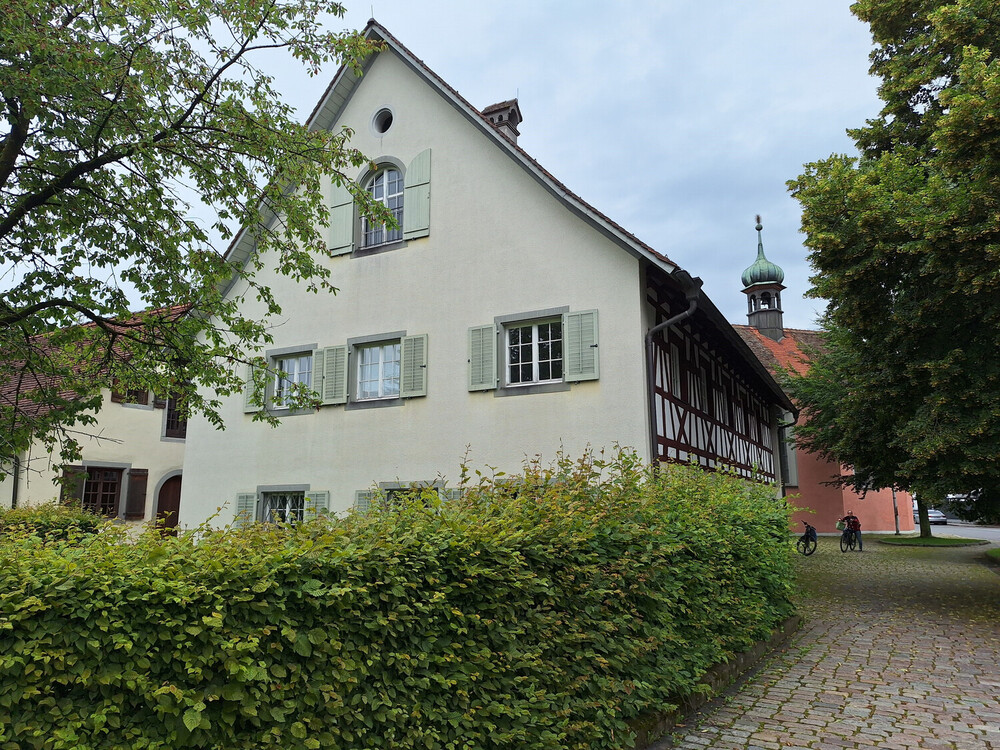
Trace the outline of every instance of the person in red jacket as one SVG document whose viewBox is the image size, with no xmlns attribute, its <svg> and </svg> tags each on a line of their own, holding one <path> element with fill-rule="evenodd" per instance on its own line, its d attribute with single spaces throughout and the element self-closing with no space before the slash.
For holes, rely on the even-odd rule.
<svg viewBox="0 0 1000 750">
<path fill-rule="evenodd" d="M 853 511 L 848 510 L 846 515 L 842 518 L 838 520 L 844 524 L 844 529 L 854 531 L 857 540 L 858 550 L 863 551 L 861 528 L 861 524 L 859 518 L 853 514 Z"/>
</svg>

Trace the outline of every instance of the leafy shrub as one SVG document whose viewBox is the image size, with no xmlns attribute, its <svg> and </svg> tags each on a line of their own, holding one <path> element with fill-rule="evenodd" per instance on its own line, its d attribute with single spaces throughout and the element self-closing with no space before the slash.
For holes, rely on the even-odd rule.
<svg viewBox="0 0 1000 750">
<path fill-rule="evenodd" d="M 26 506 L 0 511 L 0 536 L 15 534 L 32 534 L 51 539 L 59 539 L 75 538 L 85 534 L 93 534 L 99 530 L 105 519 L 78 508 L 69 507 L 53 503 L 34 506 Z"/>
<path fill-rule="evenodd" d="M 632 746 L 626 721 L 694 690 L 701 673 L 765 635 L 790 612 L 787 514 L 766 488 L 680 466 L 649 473 L 626 453 L 606 465 L 589 457 L 546 469 L 532 463 L 521 476 L 482 478 L 460 501 L 443 506 L 432 492 L 382 512 L 290 528 L 259 526 L 162 540 L 152 533 L 128 545 L 105 533 L 73 545 L 23 537 L 0 544 L 0 748 L 535 748 L 620 748 Z"/>
</svg>

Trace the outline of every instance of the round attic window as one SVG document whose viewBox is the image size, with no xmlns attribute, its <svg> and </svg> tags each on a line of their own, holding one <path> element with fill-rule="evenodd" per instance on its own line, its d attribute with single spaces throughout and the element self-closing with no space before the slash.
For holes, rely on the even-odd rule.
<svg viewBox="0 0 1000 750">
<path fill-rule="evenodd" d="M 377 135 L 381 135 L 387 132 L 393 123 L 393 114 L 391 110 L 387 108 L 382 108 L 374 116 L 372 122 L 372 128 Z"/>
</svg>

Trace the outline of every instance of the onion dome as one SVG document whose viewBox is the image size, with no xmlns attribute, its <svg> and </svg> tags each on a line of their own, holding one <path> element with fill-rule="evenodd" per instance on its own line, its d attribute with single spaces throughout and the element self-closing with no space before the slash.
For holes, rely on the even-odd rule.
<svg viewBox="0 0 1000 750">
<path fill-rule="evenodd" d="M 744 287 L 749 287 L 760 284 L 782 284 L 784 277 L 783 269 L 765 258 L 761 236 L 762 225 L 758 214 L 756 228 L 758 235 L 758 254 L 754 263 L 744 270 L 741 277 Z"/>
</svg>

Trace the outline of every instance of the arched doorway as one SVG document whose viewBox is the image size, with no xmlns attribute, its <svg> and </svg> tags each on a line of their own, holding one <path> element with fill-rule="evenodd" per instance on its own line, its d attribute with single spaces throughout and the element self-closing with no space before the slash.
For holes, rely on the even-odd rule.
<svg viewBox="0 0 1000 750">
<path fill-rule="evenodd" d="M 181 475 L 176 475 L 166 480 L 159 490 L 157 502 L 156 522 L 158 527 L 162 528 L 165 535 L 175 535 L 178 518 L 181 490 Z"/>
</svg>

